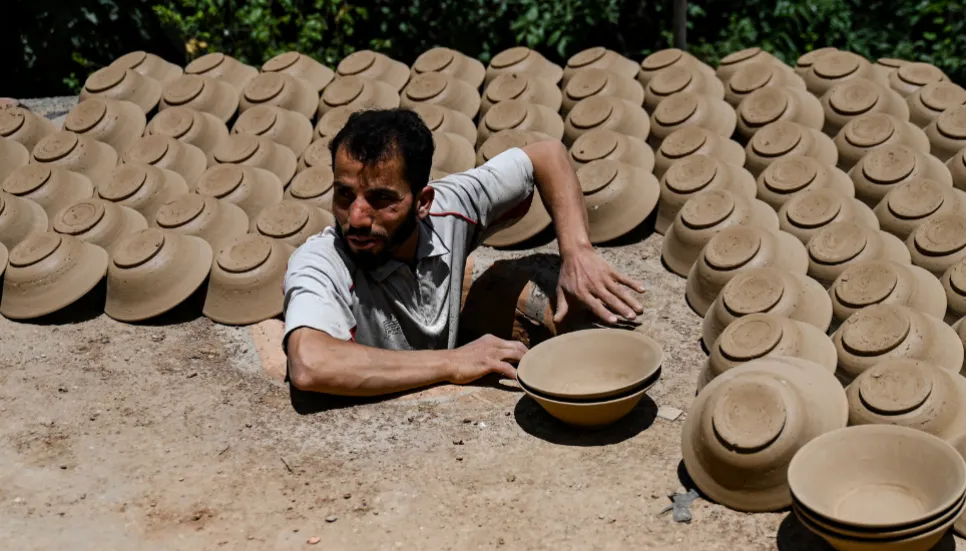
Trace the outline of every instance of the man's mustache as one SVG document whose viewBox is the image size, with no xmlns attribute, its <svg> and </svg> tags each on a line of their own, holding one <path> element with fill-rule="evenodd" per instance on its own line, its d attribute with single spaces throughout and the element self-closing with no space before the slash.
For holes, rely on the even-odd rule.
<svg viewBox="0 0 966 551">
<path fill-rule="evenodd" d="M 353 236 L 360 237 L 367 237 L 385 239 L 388 237 L 384 232 L 374 232 L 372 228 L 354 227 L 350 226 L 347 228 L 343 229 L 343 234 L 347 237 Z"/>
</svg>

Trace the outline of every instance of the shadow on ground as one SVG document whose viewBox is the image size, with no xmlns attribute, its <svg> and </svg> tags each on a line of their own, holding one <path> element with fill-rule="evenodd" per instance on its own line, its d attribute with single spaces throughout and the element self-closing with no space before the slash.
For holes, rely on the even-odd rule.
<svg viewBox="0 0 966 551">
<path fill-rule="evenodd" d="M 625 441 L 641 433 L 652 425 L 657 415 L 657 404 L 646 394 L 635 408 L 626 416 L 614 424 L 597 429 L 589 429 L 570 426 L 554 418 L 541 408 L 537 402 L 528 396 L 521 397 L 514 410 L 514 416 L 517 423 L 528 434 L 554 444 L 581 447 L 605 446 Z"/>
</svg>

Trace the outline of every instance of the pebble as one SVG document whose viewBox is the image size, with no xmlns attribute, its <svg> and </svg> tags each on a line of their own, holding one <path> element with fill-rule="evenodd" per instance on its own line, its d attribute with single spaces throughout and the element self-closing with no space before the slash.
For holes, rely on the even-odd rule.
<svg viewBox="0 0 966 551">
<path fill-rule="evenodd" d="M 306 543 L 309 545 L 315 545 L 319 543 L 321 541 L 319 537 L 312 537 L 308 539 Z"/>
<path fill-rule="evenodd" d="M 463 461 L 463 457 L 461 456 L 457 456 L 456 459 L 458 462 L 462 462 Z"/>
<path fill-rule="evenodd" d="M 473 421 L 469 418 L 464 418 L 462 422 L 465 424 L 473 423 L 471 422 Z"/>
<path fill-rule="evenodd" d="M 335 515 L 330 515 L 325 518 L 325 522 L 332 523 L 338 520 L 338 517 Z"/>
<path fill-rule="evenodd" d="M 599 513 L 598 518 L 599 520 L 603 520 L 604 519 L 604 515 L 600 514 Z"/>
<path fill-rule="evenodd" d="M 352 494 L 350 493 L 345 493 L 343 496 L 344 499 L 350 499 L 352 496 Z"/>
<path fill-rule="evenodd" d="M 192 372 L 186 377 L 190 379 L 195 377 L 199 374 L 196 372 Z"/>
<path fill-rule="evenodd" d="M 507 476 L 506 480 L 508 483 L 512 483 L 515 482 L 516 478 L 514 474 L 513 476 L 512 474 Z"/>
<path fill-rule="evenodd" d="M 681 417 L 684 413 L 682 410 L 668 406 L 660 406 L 658 409 L 657 416 L 663 419 L 670 421 L 674 421 Z"/>
</svg>

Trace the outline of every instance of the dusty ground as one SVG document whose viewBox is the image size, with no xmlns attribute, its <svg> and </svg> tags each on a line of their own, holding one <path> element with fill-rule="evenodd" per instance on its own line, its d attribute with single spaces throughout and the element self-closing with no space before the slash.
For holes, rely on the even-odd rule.
<svg viewBox="0 0 966 551">
<path fill-rule="evenodd" d="M 22 324 L 0 319 L 0 538 L 10 550 L 245 549 L 313 549 L 307 542 L 318 537 L 320 549 L 532 549 L 803 550 L 828 549 L 783 513 L 748 515 L 698 499 L 691 524 L 679 524 L 660 512 L 670 502 L 667 496 L 686 484 L 679 475 L 681 418 L 672 422 L 656 416 L 658 406 L 688 409 L 703 356 L 698 343 L 700 323 L 683 301 L 684 281 L 665 272 L 660 264 L 660 236 L 652 235 L 642 242 L 603 249 L 609 261 L 647 283 L 645 326 L 664 345 L 667 356 L 662 379 L 630 417 L 603 431 L 582 433 L 557 423 L 515 388 L 498 384 L 462 388 L 442 387 L 381 402 L 293 401 L 288 388 L 277 381 L 278 353 L 265 347 L 265 333 L 278 329 L 270 324 L 254 330 L 220 327 L 190 314 L 147 326 L 123 325 L 101 315 L 86 320 L 79 308 L 72 319 L 46 320 L 44 324 Z M 477 275 L 493 260 L 554 252 L 554 245 L 516 252 L 477 251 Z M 70 100 L 54 104 L 54 117 L 69 108 Z M 950 535 L 940 548 L 950 550 L 958 547 Z"/>
</svg>

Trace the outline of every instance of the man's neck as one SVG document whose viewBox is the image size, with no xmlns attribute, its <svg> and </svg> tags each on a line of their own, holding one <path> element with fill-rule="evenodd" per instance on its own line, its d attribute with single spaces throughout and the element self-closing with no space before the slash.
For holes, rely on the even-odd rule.
<svg viewBox="0 0 966 551">
<path fill-rule="evenodd" d="M 397 247 L 395 249 L 392 254 L 392 258 L 413 268 L 416 260 L 416 252 L 418 248 L 419 234 L 419 226 L 418 224 L 410 236 Z"/>
</svg>

